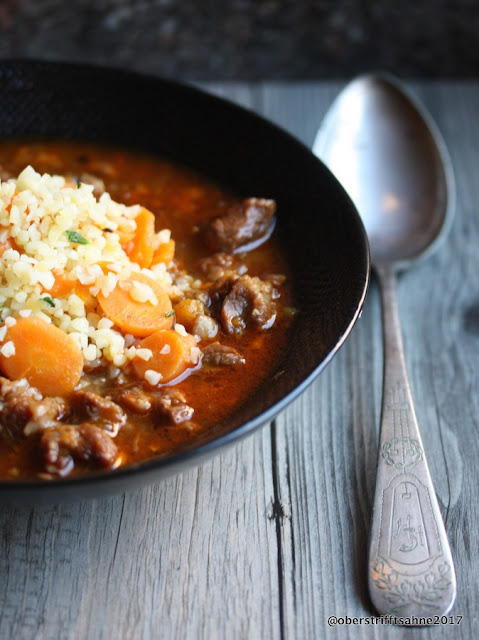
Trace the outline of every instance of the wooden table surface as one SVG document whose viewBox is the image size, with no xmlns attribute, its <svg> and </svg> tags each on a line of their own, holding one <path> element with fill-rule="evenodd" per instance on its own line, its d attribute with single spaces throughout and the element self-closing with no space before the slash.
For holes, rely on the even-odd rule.
<svg viewBox="0 0 479 640">
<path fill-rule="evenodd" d="M 456 217 L 450 234 L 438 252 L 399 277 L 398 294 L 407 363 L 427 457 L 456 564 L 458 594 L 448 624 L 416 629 L 375 624 L 366 586 L 366 557 L 375 477 L 382 374 L 382 344 L 379 294 L 373 278 L 362 316 L 337 356 L 306 392 L 262 430 L 198 468 L 152 486 L 123 495 L 39 509 L 0 507 L 0 638 L 5 639 L 227 639 L 406 638 L 479 637 L 479 569 L 479 289 L 479 82 L 406 83 L 430 110 L 447 143 L 455 169 L 457 188 Z M 282 125 L 310 147 L 320 120 L 343 82 L 218 84 L 206 88 L 251 108 Z M 329 616 L 337 616 L 340 624 L 328 626 Z M 345 624 L 355 617 L 357 624 Z"/>
</svg>

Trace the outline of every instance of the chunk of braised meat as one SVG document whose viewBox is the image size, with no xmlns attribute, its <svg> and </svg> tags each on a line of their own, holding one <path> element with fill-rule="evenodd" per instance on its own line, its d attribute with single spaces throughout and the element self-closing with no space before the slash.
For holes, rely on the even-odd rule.
<svg viewBox="0 0 479 640">
<path fill-rule="evenodd" d="M 208 280 L 215 281 L 227 274 L 244 275 L 247 271 L 246 265 L 235 256 L 227 253 L 220 252 L 204 258 L 200 262 L 200 267 L 205 274 Z"/>
<path fill-rule="evenodd" d="M 75 392 L 72 396 L 72 405 L 76 421 L 93 420 L 101 422 L 104 429 L 112 436 L 116 436 L 119 430 L 126 422 L 127 416 L 124 410 L 116 403 L 95 393 L 87 391 L 82 390 Z"/>
<path fill-rule="evenodd" d="M 71 472 L 76 462 L 92 463 L 100 468 L 110 468 L 114 466 L 118 456 L 118 450 L 110 435 L 103 429 L 93 424 L 86 422 L 78 425 L 60 424 L 43 432 L 40 441 L 40 448 L 45 466 L 48 472 L 56 475 L 65 476 Z"/>
<path fill-rule="evenodd" d="M 63 416 L 66 410 L 65 403 L 59 399 L 51 397 L 44 398 L 37 390 L 29 385 L 25 378 L 14 382 L 0 376 L 0 435 L 9 438 L 17 438 L 20 434 L 29 435 L 37 431 L 46 429 L 56 424 Z"/>
<path fill-rule="evenodd" d="M 276 209 L 275 200 L 251 197 L 244 200 L 240 203 L 232 205 L 225 213 L 208 221 L 203 231 L 203 237 L 210 250 L 231 253 L 254 242 L 259 242 L 268 237 L 272 230 L 273 220 Z"/>
<path fill-rule="evenodd" d="M 259 278 L 244 275 L 237 278 L 229 276 L 216 282 L 210 289 L 210 296 L 213 304 L 220 302 L 221 306 L 219 314 L 221 324 L 224 331 L 229 334 L 240 334 L 244 331 L 248 319 L 262 329 L 269 329 L 274 323 L 277 312 L 275 300 L 276 293 L 272 283 L 268 281 L 263 281 Z"/>
<path fill-rule="evenodd" d="M 151 394 L 148 393 L 137 387 L 127 388 L 119 390 L 114 396 L 114 400 L 125 409 L 138 414 L 146 414 L 153 408 L 153 400 Z"/>
<path fill-rule="evenodd" d="M 235 283 L 239 278 L 239 276 L 232 274 L 228 274 L 220 278 L 211 285 L 208 291 L 209 304 L 220 309 L 225 298 L 231 291 Z"/>
<path fill-rule="evenodd" d="M 164 388 L 162 392 L 154 397 L 154 408 L 161 418 L 172 424 L 177 425 L 192 419 L 195 410 L 187 404 L 186 398 L 182 392 L 176 389 L 168 388 Z"/>
<path fill-rule="evenodd" d="M 276 305 L 274 301 L 274 288 L 270 282 L 265 282 L 258 278 L 245 275 L 237 279 L 232 288 L 223 301 L 220 318 L 223 329 L 228 333 L 242 333 L 246 325 L 246 321 L 249 317 L 256 325 L 263 329 L 269 329 L 273 324 L 276 317 Z"/>
<path fill-rule="evenodd" d="M 159 418 L 160 422 L 175 425 L 191 420 L 194 413 L 194 409 L 188 405 L 186 398 L 183 393 L 176 389 L 167 387 L 160 390 L 147 392 L 138 387 L 133 387 L 122 389 L 113 396 L 116 402 L 128 410 L 138 414 L 143 414 L 151 412 Z"/>
<path fill-rule="evenodd" d="M 203 364 L 218 366 L 234 366 L 245 363 L 245 358 L 237 350 L 230 346 L 224 345 L 217 341 L 216 341 L 203 348 Z"/>
</svg>

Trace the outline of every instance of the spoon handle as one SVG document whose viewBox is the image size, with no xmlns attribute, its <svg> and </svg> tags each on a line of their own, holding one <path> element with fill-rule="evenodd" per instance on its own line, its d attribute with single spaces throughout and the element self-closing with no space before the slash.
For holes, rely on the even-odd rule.
<svg viewBox="0 0 479 640">
<path fill-rule="evenodd" d="M 446 614 L 452 607 L 456 593 L 456 582 L 453 561 L 441 515 L 427 464 L 413 403 L 404 356 L 396 296 L 395 272 L 391 266 L 376 268 L 382 295 L 384 350 L 383 398 L 376 489 L 374 501 L 369 557 L 369 589 L 372 602 L 379 613 L 401 617 L 432 618 Z M 424 624 L 423 620 L 415 624 Z"/>
</svg>

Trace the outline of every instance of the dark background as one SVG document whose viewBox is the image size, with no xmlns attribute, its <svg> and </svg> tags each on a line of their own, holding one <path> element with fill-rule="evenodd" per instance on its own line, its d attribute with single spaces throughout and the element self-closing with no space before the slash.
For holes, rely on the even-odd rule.
<svg viewBox="0 0 479 640">
<path fill-rule="evenodd" d="M 344 77 L 360 72 L 379 68 L 408 77 L 475 77 L 479 64 L 479 0 L 135 0 L 0 0 L 0 58 L 21 57 L 94 62 L 155 73 L 163 76 L 193 81 L 210 80 L 304 79 Z"/>
</svg>

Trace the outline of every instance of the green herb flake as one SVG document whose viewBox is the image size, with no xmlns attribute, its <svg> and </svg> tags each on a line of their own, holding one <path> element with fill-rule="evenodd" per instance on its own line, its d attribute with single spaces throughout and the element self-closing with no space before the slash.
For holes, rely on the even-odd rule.
<svg viewBox="0 0 479 640">
<path fill-rule="evenodd" d="M 82 184 L 81 181 L 77 181 L 77 189 L 80 189 Z"/>
<path fill-rule="evenodd" d="M 89 244 L 89 241 L 81 234 L 77 231 L 71 230 L 66 230 L 65 232 L 70 242 L 84 245 Z"/>
<path fill-rule="evenodd" d="M 45 302 L 52 307 L 55 307 L 55 303 L 53 299 L 49 296 L 46 296 L 40 299 Z"/>
<path fill-rule="evenodd" d="M 174 310 L 172 310 L 170 311 L 165 313 L 164 315 L 168 318 L 168 317 L 172 317 L 174 314 L 175 313 Z"/>
</svg>

